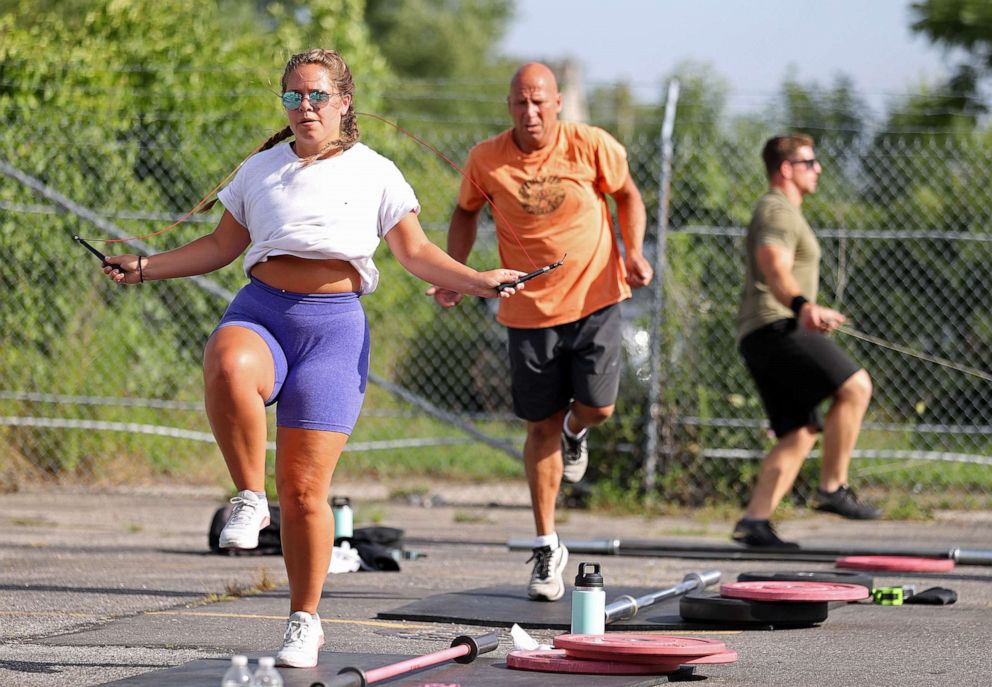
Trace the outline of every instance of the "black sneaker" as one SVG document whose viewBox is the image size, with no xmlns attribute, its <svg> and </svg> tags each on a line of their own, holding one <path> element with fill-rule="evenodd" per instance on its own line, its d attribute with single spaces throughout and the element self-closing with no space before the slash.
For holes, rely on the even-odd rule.
<svg viewBox="0 0 992 687">
<path fill-rule="evenodd" d="M 737 522 L 731 538 L 737 542 L 752 547 L 759 547 L 795 550 L 800 548 L 798 543 L 785 541 L 779 538 L 770 522 L 766 520 L 748 520 L 742 519 Z"/>
<path fill-rule="evenodd" d="M 882 514 L 881 510 L 875 506 L 859 500 L 855 492 L 848 485 L 843 485 L 833 492 L 825 492 L 818 488 L 814 504 L 815 510 L 837 514 L 849 519 L 865 520 L 878 519 Z"/>
</svg>

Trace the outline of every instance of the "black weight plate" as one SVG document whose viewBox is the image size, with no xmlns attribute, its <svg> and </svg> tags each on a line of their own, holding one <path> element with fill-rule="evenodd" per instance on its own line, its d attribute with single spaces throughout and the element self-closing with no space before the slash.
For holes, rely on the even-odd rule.
<svg viewBox="0 0 992 687">
<path fill-rule="evenodd" d="M 696 592 L 680 597 L 680 615 L 687 620 L 717 624 L 734 625 L 769 625 L 781 627 L 792 626 L 808 626 L 824 621 L 828 614 L 828 602 L 767 602 L 723 597 L 711 592 Z"/>
<path fill-rule="evenodd" d="M 744 572 L 738 575 L 737 581 L 799 581 L 829 583 L 853 584 L 867 587 L 869 591 L 873 590 L 873 577 L 864 573 L 855 571 L 766 571 L 764 572 Z"/>
</svg>

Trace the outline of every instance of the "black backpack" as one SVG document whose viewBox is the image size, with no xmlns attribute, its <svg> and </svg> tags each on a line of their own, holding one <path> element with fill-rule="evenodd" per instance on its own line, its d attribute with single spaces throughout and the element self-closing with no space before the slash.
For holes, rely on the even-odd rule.
<svg viewBox="0 0 992 687">
<path fill-rule="evenodd" d="M 219 554 L 243 556 L 276 555 L 281 555 L 282 551 L 280 535 L 280 510 L 278 505 L 269 505 L 270 523 L 259 532 L 259 546 L 255 549 L 222 549 L 219 545 L 220 534 L 231 514 L 233 508 L 233 504 L 228 504 L 216 511 L 210 524 L 208 535 L 208 544 L 211 551 Z"/>
<path fill-rule="evenodd" d="M 340 537 L 335 540 L 335 546 L 346 540 L 352 548 L 356 549 L 366 567 L 379 571 L 400 571 L 399 561 L 403 558 L 403 530 L 384 526 L 369 526 L 355 529 L 351 537 Z M 210 525 L 208 536 L 208 544 L 211 551 L 218 554 L 239 556 L 282 555 L 280 532 L 280 510 L 278 505 L 269 505 L 270 523 L 259 532 L 259 546 L 255 549 L 222 549 L 219 545 L 220 534 L 231 514 L 234 505 L 228 504 L 215 512 Z"/>
</svg>

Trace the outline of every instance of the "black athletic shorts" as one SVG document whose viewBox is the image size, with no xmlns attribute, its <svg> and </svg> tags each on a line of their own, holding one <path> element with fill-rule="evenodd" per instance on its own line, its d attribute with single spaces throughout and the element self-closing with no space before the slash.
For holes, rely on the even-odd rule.
<svg viewBox="0 0 992 687">
<path fill-rule="evenodd" d="M 621 309 L 618 303 L 592 313 L 579 321 L 546 328 L 528 329 L 508 328 L 508 349 L 511 371 L 511 388 L 514 412 L 520 418 L 530 421 L 540 421 L 567 407 L 572 399 L 594 408 L 614 405 L 617 397 L 621 367 Z"/>
<path fill-rule="evenodd" d="M 774 322 L 746 335 L 740 342 L 739 347 L 747 367 L 756 384 L 773 431 L 779 438 L 801 427 L 814 426 L 820 431 L 823 425 L 818 410 L 819 403 L 835 393 L 838 388 L 861 368 L 827 336 L 801 329 L 796 319 L 791 318 Z"/>
</svg>

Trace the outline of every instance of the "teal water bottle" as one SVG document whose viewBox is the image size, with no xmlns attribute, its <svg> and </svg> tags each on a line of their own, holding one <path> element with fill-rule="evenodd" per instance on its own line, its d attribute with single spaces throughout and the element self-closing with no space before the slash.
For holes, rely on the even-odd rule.
<svg viewBox="0 0 992 687">
<path fill-rule="evenodd" d="M 579 565 L 571 601 L 571 634 L 603 634 L 605 630 L 605 596 L 604 581 L 599 563 L 582 562 Z"/>
<path fill-rule="evenodd" d="M 350 498 L 343 496 L 338 497 L 336 496 L 331 499 L 332 512 L 334 519 L 334 536 L 335 540 L 342 538 L 349 538 L 353 536 L 353 513 L 351 506 Z"/>
</svg>

